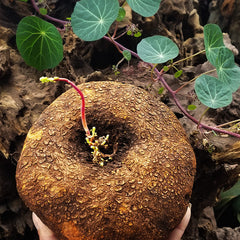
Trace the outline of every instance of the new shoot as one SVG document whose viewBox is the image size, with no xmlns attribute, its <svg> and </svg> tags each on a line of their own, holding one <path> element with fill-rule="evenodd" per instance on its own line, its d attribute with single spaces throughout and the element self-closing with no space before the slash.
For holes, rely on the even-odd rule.
<svg viewBox="0 0 240 240">
<path fill-rule="evenodd" d="M 42 77 L 41 76 L 40 81 L 43 83 L 61 81 L 65 82 L 69 84 L 77 91 L 80 96 L 82 101 L 81 108 L 81 117 L 82 125 L 85 131 L 86 137 L 86 141 L 89 146 L 93 151 L 91 152 L 92 156 L 93 157 L 92 162 L 101 166 L 104 166 L 108 161 L 112 160 L 112 158 L 115 154 L 117 150 L 115 146 L 112 154 L 106 154 L 101 151 L 100 152 L 100 148 L 107 149 L 108 145 L 109 135 L 104 136 L 100 137 L 97 136 L 96 128 L 94 127 L 90 130 L 89 130 L 86 119 L 85 110 L 85 99 L 83 94 L 81 90 L 71 81 L 65 78 L 53 77 L 54 78 Z"/>
</svg>

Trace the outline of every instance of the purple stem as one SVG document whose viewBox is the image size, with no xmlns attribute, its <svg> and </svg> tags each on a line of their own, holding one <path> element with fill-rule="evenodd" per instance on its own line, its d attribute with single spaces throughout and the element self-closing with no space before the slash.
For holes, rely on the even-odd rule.
<svg viewBox="0 0 240 240">
<path fill-rule="evenodd" d="M 169 92 L 172 95 L 173 99 L 178 107 L 183 113 L 185 115 L 191 120 L 198 125 L 199 128 L 204 128 L 204 129 L 217 132 L 230 135 L 236 137 L 240 138 L 240 134 L 235 133 L 220 129 L 216 127 L 212 127 L 201 123 L 196 119 L 189 114 L 182 106 L 176 96 L 176 91 L 172 90 L 165 80 L 162 76 L 162 73 L 159 72 L 157 68 L 154 69 L 157 74 L 158 78 L 164 86 Z M 63 79 L 59 78 L 58 81 L 64 81 L 69 83 L 80 95 L 82 99 L 82 123 L 87 135 L 91 135 L 87 125 L 85 117 L 85 104 L 84 97 L 82 93 L 77 87 L 76 85 L 67 79 Z M 131 55 L 137 58 L 140 58 L 138 54 L 133 51 L 129 49 L 128 49 L 113 39 L 110 38 L 106 36 L 102 37 L 112 43 L 114 40 L 114 44 L 118 46 L 120 49 L 130 51 Z M 47 15 L 42 15 L 42 16 L 51 21 L 62 24 L 64 26 L 70 23 L 68 22 L 70 21 L 65 21 L 58 19 L 52 17 Z M 39 9 L 34 0 L 30 0 L 35 10 L 40 14 L 41 14 Z M 148 64 L 151 65 L 153 68 L 153 64 Z"/>
<path fill-rule="evenodd" d="M 133 56 L 137 58 L 139 58 L 138 54 L 133 51 L 129 49 L 128 49 L 119 43 L 115 41 L 115 40 L 110 38 L 106 36 L 103 37 L 103 38 L 108 41 L 112 43 L 112 39 L 116 45 L 123 50 L 125 50 L 129 51 L 132 55 Z"/>
<path fill-rule="evenodd" d="M 41 15 L 45 18 L 51 21 L 53 21 L 62 25 L 63 25 L 64 28 L 65 26 L 66 25 L 70 23 L 71 22 L 62 20 L 55 18 L 54 18 L 48 15 L 43 15 L 41 14 L 39 9 L 35 1 L 36 0 L 31 0 L 32 5 L 35 10 Z"/>
<path fill-rule="evenodd" d="M 191 120 L 198 125 L 199 128 L 204 128 L 204 129 L 217 132 L 230 135 L 236 137 L 240 138 L 240 134 L 239 134 L 232 132 L 227 131 L 222 129 L 220 129 L 216 127 L 209 126 L 201 123 L 187 112 L 180 103 L 177 98 L 176 95 L 175 90 L 174 92 L 166 82 L 165 80 L 160 74 L 158 70 L 157 69 L 157 74 L 159 74 L 158 79 L 159 77 L 159 79 L 172 96 L 175 103 L 178 107 L 183 113 L 186 116 Z"/>
<path fill-rule="evenodd" d="M 217 132 L 230 135 L 235 137 L 240 138 L 240 134 L 217 128 L 218 127 L 212 127 L 201 123 L 187 112 L 180 103 L 176 96 L 176 94 L 177 92 L 171 89 L 171 88 L 167 83 L 163 77 L 161 72 L 156 68 L 154 69 L 157 74 L 157 79 L 160 80 L 163 85 L 168 91 L 171 95 L 175 103 L 178 107 L 183 113 L 186 116 L 192 121 L 197 124 L 199 128 L 204 128 L 204 129 Z M 128 49 L 113 39 L 113 40 L 115 43 L 120 49 L 129 51 L 132 55 L 133 56 L 137 58 L 140 58 L 139 55 L 131 50 Z M 112 41 L 109 37 L 105 36 L 104 35 L 104 39 L 105 39 L 108 41 L 112 42 Z M 152 67 L 154 66 L 152 64 L 148 64 Z"/>
</svg>

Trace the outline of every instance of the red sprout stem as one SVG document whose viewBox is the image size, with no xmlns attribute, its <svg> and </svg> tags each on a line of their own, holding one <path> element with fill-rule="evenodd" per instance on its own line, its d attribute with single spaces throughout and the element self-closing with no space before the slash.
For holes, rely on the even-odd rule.
<svg viewBox="0 0 240 240">
<path fill-rule="evenodd" d="M 71 81 L 65 78 L 54 78 L 54 81 L 61 81 L 65 82 L 69 84 L 77 91 L 80 96 L 82 101 L 81 110 L 81 118 L 83 127 L 86 133 L 86 135 L 87 137 L 91 135 L 89 129 L 87 125 L 85 113 L 85 99 L 83 94 L 81 90 Z"/>
</svg>

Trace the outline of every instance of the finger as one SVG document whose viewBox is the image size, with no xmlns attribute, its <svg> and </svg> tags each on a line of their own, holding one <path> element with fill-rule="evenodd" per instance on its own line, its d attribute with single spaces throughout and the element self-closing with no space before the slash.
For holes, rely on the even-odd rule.
<svg viewBox="0 0 240 240">
<path fill-rule="evenodd" d="M 33 211 L 32 216 L 33 222 L 38 232 L 39 238 L 41 240 L 57 240 L 57 238 L 55 237 L 53 232 L 44 224 L 43 223 Z"/>
<path fill-rule="evenodd" d="M 180 240 L 189 222 L 191 215 L 191 209 L 190 205 L 187 209 L 187 211 L 184 217 L 181 222 L 173 231 L 169 236 L 168 240 Z"/>
</svg>

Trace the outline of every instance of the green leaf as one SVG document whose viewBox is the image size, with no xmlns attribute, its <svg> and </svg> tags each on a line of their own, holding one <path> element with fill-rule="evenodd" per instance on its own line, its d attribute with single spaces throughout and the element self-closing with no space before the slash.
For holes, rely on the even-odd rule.
<svg viewBox="0 0 240 240">
<path fill-rule="evenodd" d="M 139 31 L 135 33 L 134 36 L 135 37 L 137 38 L 141 36 L 143 34 Z"/>
<path fill-rule="evenodd" d="M 159 88 L 158 93 L 160 95 L 163 93 L 164 89 L 164 87 L 160 87 L 162 88 Z"/>
<path fill-rule="evenodd" d="M 40 14 L 45 15 L 47 14 L 47 9 L 43 8 L 39 8 L 39 10 Z"/>
<path fill-rule="evenodd" d="M 222 212 L 231 205 L 232 205 L 234 209 L 240 211 L 240 205 L 239 207 L 240 201 L 240 180 L 238 180 L 238 181 L 233 187 L 226 191 L 222 191 L 220 194 L 220 200 L 215 207 L 217 211 Z"/>
<path fill-rule="evenodd" d="M 149 37 L 142 39 L 140 43 L 137 46 L 137 52 L 140 58 L 144 61 L 150 63 L 155 63 L 155 64 L 159 63 L 163 63 L 178 56 L 179 52 L 179 50 L 177 46 L 173 41 L 166 37 L 157 35 L 155 36 Z"/>
<path fill-rule="evenodd" d="M 130 30 L 128 30 L 127 33 L 127 35 L 132 35 L 132 31 Z"/>
<path fill-rule="evenodd" d="M 215 24 L 208 24 L 204 26 L 204 45 L 205 43 L 206 56 L 210 63 L 214 66 L 216 66 L 216 61 L 218 54 L 219 49 L 221 48 L 225 48 L 225 46 L 223 42 L 223 35 L 221 30 L 219 26 Z"/>
<path fill-rule="evenodd" d="M 225 47 L 219 49 L 218 54 L 216 58 L 216 69 L 219 71 L 224 71 L 224 69 L 228 68 L 232 68 L 235 64 L 234 56 L 232 52 L 232 51 Z"/>
<path fill-rule="evenodd" d="M 224 71 L 219 77 L 219 79 L 225 80 L 225 81 L 228 85 L 231 91 L 234 92 L 239 89 L 240 85 L 240 68 L 236 65 L 234 65 L 234 67 L 230 69 L 230 68 Z"/>
<path fill-rule="evenodd" d="M 163 69 L 166 73 L 169 69 L 169 67 L 168 66 L 164 66 Z"/>
<path fill-rule="evenodd" d="M 235 63 L 234 56 L 232 52 L 227 48 L 221 48 L 219 50 L 216 62 L 216 67 L 219 80 L 223 82 L 229 87 L 232 92 L 235 92 L 240 86 L 240 69 Z"/>
<path fill-rule="evenodd" d="M 197 108 L 196 105 L 188 105 L 187 109 L 191 111 L 195 110 Z"/>
<path fill-rule="evenodd" d="M 122 53 L 124 57 L 127 61 L 130 61 L 131 59 L 131 54 L 128 50 L 124 50 Z"/>
<path fill-rule="evenodd" d="M 178 78 L 182 75 L 183 71 L 182 70 L 178 70 L 174 75 L 175 78 Z"/>
<path fill-rule="evenodd" d="M 195 84 L 195 91 L 199 100 L 205 105 L 209 107 L 214 109 L 227 106 L 228 105 L 232 102 L 232 94 L 231 90 L 227 87 L 225 83 L 220 81 L 216 78 L 211 76 L 206 75 L 202 75 L 196 79 Z"/>
<path fill-rule="evenodd" d="M 204 41 L 206 49 L 207 51 L 209 47 L 210 48 L 221 47 L 225 46 L 223 40 L 223 35 L 221 30 L 219 26 L 215 24 L 206 24 L 204 27 Z"/>
<path fill-rule="evenodd" d="M 132 9 L 134 11 L 144 17 L 149 17 L 154 15 L 158 10 L 160 6 L 161 0 L 127 0 L 127 1 L 129 5 Z"/>
<path fill-rule="evenodd" d="M 74 33 L 81 39 L 85 41 L 94 41 L 100 39 L 108 32 L 111 25 L 117 17 L 119 12 L 119 5 L 118 0 L 82 0 L 77 2 L 75 6 L 74 10 L 71 16 L 71 22 Z"/>
<path fill-rule="evenodd" d="M 232 206 L 235 212 L 240 213 L 240 188 L 238 189 L 239 193 L 238 197 L 234 198 L 233 203 L 232 201 Z"/>
<path fill-rule="evenodd" d="M 221 199 L 228 198 L 232 198 L 230 199 L 240 196 L 240 180 L 238 180 L 238 182 L 234 184 L 234 186 L 230 188 L 230 189 L 226 191 L 222 191 L 220 195 Z"/>
<path fill-rule="evenodd" d="M 124 8 L 120 7 L 119 10 L 118 15 L 116 19 L 116 21 L 120 21 L 119 22 L 123 20 L 125 18 L 126 12 Z"/>
<path fill-rule="evenodd" d="M 37 17 L 33 16 L 27 16 L 20 21 L 18 25 L 16 35 L 16 39 L 17 47 L 21 55 L 26 63 L 31 66 L 36 68 L 38 70 L 49 69 L 57 66 L 63 57 L 63 48 L 62 39 L 58 31 L 55 26 Z"/>
</svg>

